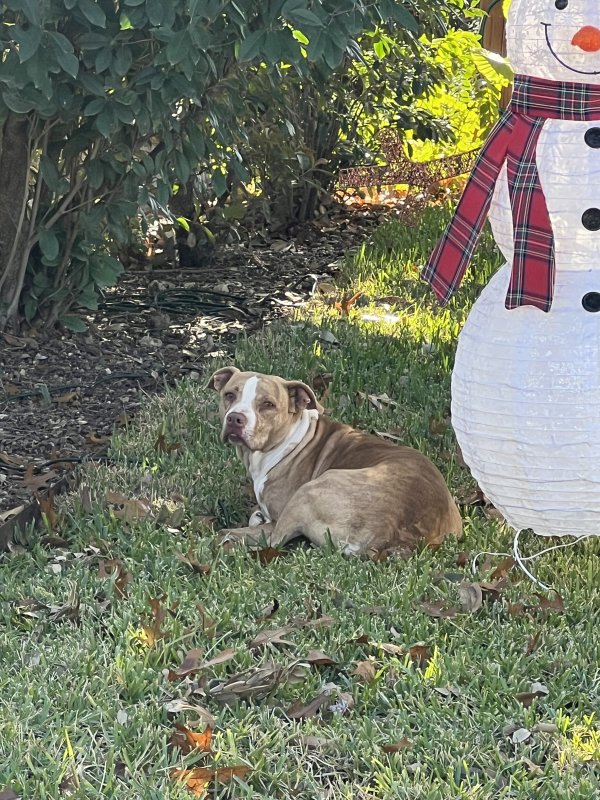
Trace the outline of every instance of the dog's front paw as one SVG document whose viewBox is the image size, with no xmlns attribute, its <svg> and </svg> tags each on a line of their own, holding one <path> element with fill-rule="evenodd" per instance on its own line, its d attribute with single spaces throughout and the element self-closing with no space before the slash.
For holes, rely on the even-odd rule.
<svg viewBox="0 0 600 800">
<path fill-rule="evenodd" d="M 262 509 L 256 508 L 253 512 L 249 518 L 248 527 L 257 527 L 265 524 L 269 522 L 267 518 L 261 510 Z"/>
<path fill-rule="evenodd" d="M 269 544 L 274 529 L 274 525 L 270 523 L 249 527 L 220 530 L 217 542 L 227 549 L 231 549 L 237 544 L 244 544 L 253 547 L 257 547 Z"/>
</svg>

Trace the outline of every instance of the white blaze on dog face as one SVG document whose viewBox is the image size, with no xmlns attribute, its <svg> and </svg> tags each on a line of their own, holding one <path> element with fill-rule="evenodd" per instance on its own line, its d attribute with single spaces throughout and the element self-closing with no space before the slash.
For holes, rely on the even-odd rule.
<svg viewBox="0 0 600 800">
<path fill-rule="evenodd" d="M 600 84 L 600 0 L 512 0 L 509 10 L 506 29 L 507 55 L 516 73 L 552 80 L 596 84 Z"/>
<path fill-rule="evenodd" d="M 241 372 L 231 367 L 213 374 L 210 385 L 220 391 L 220 414 L 223 421 L 222 440 L 256 451 L 266 452 L 276 447 L 284 441 L 304 410 L 313 409 L 319 413 L 323 411 L 310 387 L 298 381 L 286 381 L 276 376 L 269 376 L 257 373 Z"/>
</svg>

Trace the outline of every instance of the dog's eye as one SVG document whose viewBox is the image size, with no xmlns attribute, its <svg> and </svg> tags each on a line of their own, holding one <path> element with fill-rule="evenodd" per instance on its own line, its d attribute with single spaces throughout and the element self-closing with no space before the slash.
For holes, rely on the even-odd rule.
<svg viewBox="0 0 600 800">
<path fill-rule="evenodd" d="M 262 405 L 264 409 L 270 409 L 275 408 L 275 406 L 273 402 L 269 401 L 264 401 Z"/>
<path fill-rule="evenodd" d="M 567 8 L 568 4 L 568 0 L 555 0 L 555 7 L 559 10 L 563 10 Z"/>
<path fill-rule="evenodd" d="M 235 400 L 235 394 L 232 392 L 228 392 L 224 394 L 224 399 L 230 402 L 234 400 Z"/>
</svg>

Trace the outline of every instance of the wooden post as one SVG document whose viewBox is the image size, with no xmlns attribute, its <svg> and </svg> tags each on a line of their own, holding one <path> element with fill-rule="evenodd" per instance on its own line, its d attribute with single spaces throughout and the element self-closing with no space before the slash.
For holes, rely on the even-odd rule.
<svg viewBox="0 0 600 800">
<path fill-rule="evenodd" d="M 505 21 L 502 9 L 502 0 L 480 0 L 480 7 L 489 14 L 482 23 L 482 45 L 486 49 L 506 57 Z M 511 87 L 506 87 L 502 90 L 501 103 L 502 108 L 506 108 L 510 100 L 512 92 Z"/>
</svg>

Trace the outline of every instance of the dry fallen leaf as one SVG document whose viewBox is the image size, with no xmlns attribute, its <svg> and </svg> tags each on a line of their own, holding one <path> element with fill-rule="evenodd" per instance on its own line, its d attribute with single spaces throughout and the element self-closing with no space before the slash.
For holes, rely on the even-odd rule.
<svg viewBox="0 0 600 800">
<path fill-rule="evenodd" d="M 285 714 L 291 719 L 302 720 L 314 718 L 319 712 L 330 700 L 329 694 L 325 692 L 319 695 L 307 704 L 299 702 L 294 703 Z"/>
<path fill-rule="evenodd" d="M 456 616 L 458 612 L 456 608 L 447 608 L 442 601 L 430 602 L 431 601 L 426 601 L 419 604 L 419 608 L 430 617 L 444 619 L 450 619 Z"/>
<path fill-rule="evenodd" d="M 347 315 L 352 307 L 362 295 L 362 291 L 356 291 L 353 295 L 349 296 L 345 296 L 338 302 L 336 302 L 334 307 L 338 310 Z"/>
<path fill-rule="evenodd" d="M 555 723 L 537 722 L 533 729 L 536 732 L 546 733 L 550 734 L 554 734 L 560 732 L 558 727 Z"/>
<path fill-rule="evenodd" d="M 59 477 L 55 471 L 51 470 L 47 472 L 39 474 L 34 474 L 34 464 L 28 463 L 22 480 L 25 487 L 32 492 L 36 492 L 48 486 L 53 481 Z"/>
<path fill-rule="evenodd" d="M 395 743 L 386 745 L 382 747 L 383 752 L 388 754 L 400 752 L 412 748 L 413 744 L 406 736 L 399 741 Z"/>
<path fill-rule="evenodd" d="M 266 548 L 251 551 L 253 555 L 257 558 L 262 566 L 266 566 L 274 560 L 284 555 L 284 551 L 271 547 L 266 547 Z"/>
<path fill-rule="evenodd" d="M 188 790 L 196 797 L 204 797 L 207 790 L 210 784 L 219 784 L 230 783 L 235 777 L 244 778 L 250 770 L 250 767 L 240 765 L 238 766 L 213 768 L 215 767 L 198 767 L 191 769 L 175 769 L 171 771 L 171 777 L 176 781 L 185 784 Z"/>
<path fill-rule="evenodd" d="M 23 511 L 25 507 L 24 505 L 20 505 L 20 506 L 9 509 L 0 513 L 0 524 L 4 523 L 15 516 L 19 514 Z"/>
<path fill-rule="evenodd" d="M 398 645 L 391 643 L 386 643 L 372 642 L 371 644 L 389 654 L 394 655 L 402 656 L 406 655 L 406 650 Z"/>
<path fill-rule="evenodd" d="M 539 608 L 543 610 L 555 611 L 562 614 L 565 610 L 564 599 L 557 592 L 552 600 L 536 592 L 536 596 L 540 599 Z"/>
<path fill-rule="evenodd" d="M 186 557 L 180 551 L 176 550 L 175 555 L 176 559 L 189 568 L 196 574 L 209 574 L 211 570 L 211 566 L 206 564 L 199 563 L 192 553 L 192 549 L 191 546 Z"/>
<path fill-rule="evenodd" d="M 233 648 L 229 648 L 222 651 L 207 661 L 205 661 L 198 665 L 197 669 L 201 670 L 223 664 L 229 661 L 235 657 L 236 652 Z"/>
<path fill-rule="evenodd" d="M 0 793 L 0 800 L 21 800 L 21 795 L 18 795 L 15 791 L 10 788 L 4 788 Z"/>
<path fill-rule="evenodd" d="M 496 567 L 493 571 L 491 575 L 491 580 L 496 580 L 507 577 L 509 572 L 515 567 L 516 563 L 514 557 L 507 557 L 502 560 Z"/>
<path fill-rule="evenodd" d="M 254 619 L 258 622 L 269 620 L 271 618 L 276 614 L 279 609 L 280 605 L 279 601 L 275 598 L 272 603 L 264 607 L 259 615 Z"/>
<path fill-rule="evenodd" d="M 168 678 L 172 681 L 185 677 L 190 674 L 198 671 L 202 650 L 195 648 L 188 651 L 185 656 L 180 666 L 175 670 L 169 670 Z"/>
<path fill-rule="evenodd" d="M 340 692 L 335 702 L 329 706 L 329 710 L 334 713 L 345 714 L 354 708 L 354 699 L 351 693 L 345 692 Z"/>
<path fill-rule="evenodd" d="M 352 674 L 356 676 L 366 683 L 373 681 L 375 679 L 376 669 L 374 662 L 370 660 L 365 660 L 356 662 L 356 667 Z"/>
<path fill-rule="evenodd" d="M 538 649 L 540 640 L 542 633 L 541 629 L 536 633 L 530 637 L 525 648 L 525 655 L 531 655 Z"/>
<path fill-rule="evenodd" d="M 515 695 L 516 699 L 525 707 L 529 707 L 536 698 L 548 696 L 549 692 L 548 688 L 543 684 L 539 682 L 533 682 L 529 692 L 523 692 Z"/>
<path fill-rule="evenodd" d="M 277 629 L 264 631 L 261 632 L 251 640 L 248 643 L 248 649 L 255 650 L 269 645 L 278 646 L 294 646 L 294 643 L 282 638 L 293 630 L 293 626 L 288 625 Z"/>
<path fill-rule="evenodd" d="M 216 721 L 214 716 L 204 707 L 191 703 L 186 700 L 180 698 L 176 698 L 165 703 L 164 708 L 168 714 L 177 714 L 184 711 L 190 711 L 196 713 L 208 727 L 214 728 Z"/>
<path fill-rule="evenodd" d="M 126 521 L 133 521 L 147 518 L 152 513 L 152 504 L 147 500 L 141 498 L 135 499 L 128 498 L 119 493 L 110 491 L 105 494 L 105 501 L 109 504 L 116 507 L 112 510 L 115 516 Z"/>
<path fill-rule="evenodd" d="M 306 657 L 302 660 L 314 666 L 332 666 L 338 663 L 333 659 L 321 651 L 311 650 Z"/>
<path fill-rule="evenodd" d="M 212 727 L 208 726 L 203 732 L 196 732 L 192 731 L 181 723 L 174 723 L 175 730 L 171 736 L 171 744 L 180 749 L 184 756 L 192 752 L 211 752 Z"/>
<path fill-rule="evenodd" d="M 414 665 L 422 669 L 422 668 L 426 667 L 432 656 L 430 649 L 423 643 L 419 642 L 411 646 L 408 651 L 410 658 Z"/>
<path fill-rule="evenodd" d="M 526 741 L 531 737 L 531 731 L 525 728 L 520 727 L 516 729 L 512 734 L 511 739 L 513 743 L 518 744 L 524 743 Z"/>
<path fill-rule="evenodd" d="M 104 436 L 100 436 L 95 432 L 91 432 L 85 436 L 86 443 L 90 444 L 94 446 L 101 446 L 106 445 L 110 443 L 110 437 Z"/>
<path fill-rule="evenodd" d="M 162 453 L 171 453 L 181 448 L 181 443 L 171 442 L 167 441 L 164 433 L 160 433 L 155 443 L 154 448 L 157 452 Z"/>
<path fill-rule="evenodd" d="M 392 408 L 398 406 L 398 402 L 392 399 L 386 393 L 378 394 L 380 395 L 366 393 L 358 390 L 357 395 L 361 400 L 368 400 L 371 405 L 377 410 L 380 411 L 388 407 Z"/>
<path fill-rule="evenodd" d="M 458 588 L 459 601 L 461 605 L 462 610 L 468 613 L 474 613 L 481 608 L 483 600 L 482 589 L 480 585 L 476 583 L 463 583 Z"/>
<path fill-rule="evenodd" d="M 100 559 L 98 566 L 98 574 L 99 578 L 104 579 L 115 577 L 114 584 L 116 593 L 119 598 L 127 598 L 127 586 L 133 579 L 131 573 L 127 572 L 125 567 L 121 561 L 117 559 Z"/>
<path fill-rule="evenodd" d="M 286 665 L 270 662 L 258 667 L 253 667 L 226 680 L 215 684 L 211 684 L 207 692 L 215 701 L 222 705 L 232 705 L 241 700 L 260 700 L 267 696 L 278 686 L 282 683 L 298 683 L 305 680 L 308 670 L 307 665 L 298 660 Z"/>
<path fill-rule="evenodd" d="M 301 736 L 292 741 L 296 742 L 308 750 L 319 750 L 331 744 L 332 740 L 312 735 L 308 735 L 306 736 Z"/>
<path fill-rule="evenodd" d="M 72 404 L 79 401 L 81 398 L 80 390 L 77 389 L 58 396 L 54 397 L 54 401 L 60 404 Z"/>
<path fill-rule="evenodd" d="M 46 526 L 49 530 L 54 530 L 57 526 L 59 518 L 55 508 L 55 499 L 54 492 L 51 488 L 47 496 L 38 496 L 37 500 L 39 508 L 45 522 Z"/>
<path fill-rule="evenodd" d="M 164 638 L 165 633 L 162 629 L 162 624 L 166 618 L 167 614 L 167 610 L 163 607 L 162 603 L 165 598 L 164 596 L 159 598 L 150 598 L 149 603 L 152 614 L 152 621 L 151 625 L 144 625 L 143 629 L 147 638 L 149 646 L 152 647 L 157 640 Z"/>
</svg>

